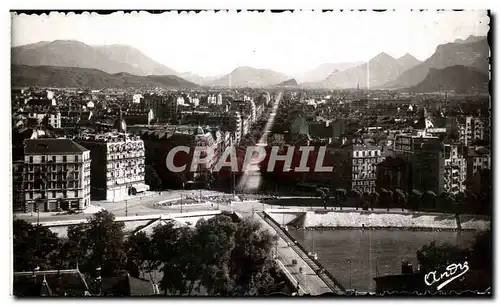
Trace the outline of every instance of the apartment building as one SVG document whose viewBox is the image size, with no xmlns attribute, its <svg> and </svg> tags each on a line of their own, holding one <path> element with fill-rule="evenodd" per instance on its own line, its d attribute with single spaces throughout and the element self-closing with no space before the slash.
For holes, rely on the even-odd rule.
<svg viewBox="0 0 500 305">
<path fill-rule="evenodd" d="M 417 131 L 413 134 L 396 134 L 394 138 L 393 156 L 401 158 L 409 163 L 408 179 L 409 191 L 416 189 L 420 191 L 432 191 L 437 194 L 444 190 L 444 154 L 440 138 L 425 133 L 425 131 Z"/>
<path fill-rule="evenodd" d="M 483 147 L 471 148 L 471 147 L 467 149 L 465 159 L 466 157 L 466 169 L 467 173 L 466 176 L 467 178 L 466 189 L 472 192 L 480 192 L 489 186 L 485 184 L 485 178 L 482 173 L 486 172 L 491 169 L 491 153 L 487 148 Z"/>
<path fill-rule="evenodd" d="M 489 137 L 488 126 L 487 122 L 484 118 L 471 116 L 464 117 L 458 117 L 458 125 L 459 141 L 463 144 L 467 146 L 471 146 L 475 141 L 480 140 L 487 140 Z"/>
<path fill-rule="evenodd" d="M 369 193 L 374 192 L 376 188 L 377 168 L 377 164 L 381 163 L 385 158 L 382 154 L 380 146 L 368 144 L 353 143 L 352 141 L 348 141 L 338 149 L 334 149 L 333 155 L 333 159 L 335 163 L 334 167 L 340 174 L 340 185 L 348 190 L 354 189 L 359 191 L 362 193 L 366 192 Z"/>
<path fill-rule="evenodd" d="M 87 149 L 69 139 L 52 139 L 47 138 L 41 139 L 26 140 L 24 151 L 24 209 L 26 212 L 41 211 L 53 211 L 75 209 L 83 209 L 90 204 L 90 150 Z"/>
<path fill-rule="evenodd" d="M 161 130 L 152 130 L 143 132 L 141 136 L 146 147 L 146 162 L 153 167 L 164 184 L 176 187 L 182 187 L 183 183 L 204 181 L 208 178 L 207 173 L 211 172 L 212 168 L 227 145 L 231 145 L 231 141 L 227 134 L 219 130 L 215 127 L 205 127 L 189 125 L 171 125 L 165 127 Z M 190 171 L 191 164 L 195 147 L 209 147 L 215 152 L 211 162 L 200 164 L 194 173 Z M 171 172 L 166 166 L 165 162 L 169 152 L 174 148 L 179 146 L 185 146 L 190 147 L 190 154 L 180 153 L 175 154 L 173 161 L 177 166 L 186 165 L 185 170 L 177 173 Z"/>
<path fill-rule="evenodd" d="M 91 151 L 92 161 L 91 170 L 92 174 L 91 183 L 91 192 L 92 198 L 97 200 L 118 201 L 123 200 L 129 196 L 149 190 L 149 186 L 145 184 L 145 150 L 143 141 L 137 136 L 132 136 L 125 133 L 112 132 L 101 134 L 85 134 L 78 138 L 77 142 Z"/>
<path fill-rule="evenodd" d="M 467 169 L 466 154 L 466 146 L 459 144 L 444 144 L 444 191 L 455 194 L 459 192 L 464 192 L 466 188 Z"/>
</svg>

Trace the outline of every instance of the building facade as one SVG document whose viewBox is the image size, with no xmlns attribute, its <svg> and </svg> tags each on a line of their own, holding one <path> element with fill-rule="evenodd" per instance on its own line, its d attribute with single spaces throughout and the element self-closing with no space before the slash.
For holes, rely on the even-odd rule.
<svg viewBox="0 0 500 305">
<path fill-rule="evenodd" d="M 83 209 L 90 204 L 90 151 L 71 140 L 67 139 L 35 139 L 26 141 L 24 152 L 24 197 L 25 201 L 24 208 L 25 212 L 44 211 L 53 211 L 75 209 Z"/>
<path fill-rule="evenodd" d="M 383 189 L 394 192 L 396 189 L 400 189 L 405 192 L 407 192 L 409 188 L 408 185 L 408 162 L 407 162 L 401 158 L 396 158 L 388 157 L 383 161 L 377 164 L 376 169 L 376 189 L 378 193 Z"/>
<path fill-rule="evenodd" d="M 143 141 L 137 136 L 131 136 L 126 133 L 116 133 L 96 134 L 87 134 L 80 137 L 77 142 L 91 151 L 92 159 L 91 173 L 92 171 L 91 188 L 92 198 L 97 200 L 118 201 L 123 200 L 132 195 L 149 190 L 149 186 L 145 185 L 145 151 Z"/>
<path fill-rule="evenodd" d="M 483 147 L 475 148 L 471 147 L 466 150 L 466 169 L 467 173 L 466 176 L 467 178 L 466 189 L 471 192 L 478 193 L 485 189 L 486 186 L 483 180 L 487 180 L 482 174 L 485 170 L 489 176 L 489 172 L 487 170 L 491 170 L 491 155 L 489 150 Z"/>
<path fill-rule="evenodd" d="M 444 191 L 450 193 L 455 194 L 459 192 L 464 192 L 466 188 L 467 168 L 465 153 L 466 147 L 462 145 L 452 144 L 444 144 Z"/>
<path fill-rule="evenodd" d="M 484 118 L 471 116 L 467 116 L 458 118 L 458 125 L 459 141 L 463 144 L 467 146 L 471 146 L 475 141 L 480 140 L 487 140 L 489 137 L 489 127 L 486 120 Z"/>
</svg>

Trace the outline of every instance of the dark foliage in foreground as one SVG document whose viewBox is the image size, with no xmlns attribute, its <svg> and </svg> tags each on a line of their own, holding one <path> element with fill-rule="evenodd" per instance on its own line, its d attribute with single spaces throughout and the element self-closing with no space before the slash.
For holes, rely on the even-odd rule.
<svg viewBox="0 0 500 305">
<path fill-rule="evenodd" d="M 32 225 L 22 220 L 14 220 L 14 271 L 31 271 L 38 267 L 44 270 L 51 269 L 71 269 L 77 267 L 88 277 L 94 278 L 100 275 L 104 277 L 115 276 L 125 270 L 132 276 L 144 278 L 155 284 L 157 276 L 163 274 L 158 284 L 165 295 L 187 295 L 198 294 L 202 288 L 208 295 L 222 295 L 267 294 L 278 291 L 283 284 L 283 280 L 272 258 L 271 252 L 276 238 L 266 231 L 262 230 L 259 224 L 249 219 L 245 219 L 235 222 L 228 216 L 217 216 L 208 220 L 200 220 L 195 228 L 185 227 L 176 227 L 173 222 L 155 227 L 151 235 L 141 231 L 125 237 L 123 222 L 114 222 L 114 214 L 104 211 L 92 216 L 86 224 L 71 227 L 68 231 L 68 238 L 60 239 L 46 227 Z"/>
</svg>

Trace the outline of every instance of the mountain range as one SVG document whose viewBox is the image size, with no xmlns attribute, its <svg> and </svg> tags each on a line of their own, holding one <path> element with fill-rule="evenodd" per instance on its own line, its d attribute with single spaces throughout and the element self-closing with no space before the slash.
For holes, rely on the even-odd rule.
<svg viewBox="0 0 500 305">
<path fill-rule="evenodd" d="M 489 64 L 489 46 L 486 37 L 479 37 L 471 36 L 463 41 L 439 45 L 433 55 L 422 63 L 414 67 L 403 72 L 397 79 L 391 81 L 380 87 L 385 88 L 407 88 L 415 86 L 425 79 L 431 68 L 436 69 L 444 69 L 444 68 L 458 65 L 476 68 L 486 74 L 488 74 Z"/>
<path fill-rule="evenodd" d="M 51 87 L 78 88 L 90 88 L 95 89 L 116 88 L 120 89 L 133 88 L 147 88 L 151 89 L 156 88 L 170 89 L 175 88 L 186 88 L 184 89 L 199 87 L 195 84 L 173 75 L 158 75 L 140 76 L 134 75 L 124 72 L 113 74 L 109 74 L 100 70 L 94 69 L 71 67 L 39 66 L 15 65 L 11 65 L 11 80 L 12 86 L 28 86 Z"/>
<path fill-rule="evenodd" d="M 313 69 L 302 73 L 296 73 L 292 76 L 301 83 L 311 83 L 323 81 L 325 79 L 336 70 L 341 71 L 363 64 L 363 62 L 350 62 L 348 63 L 324 63 Z"/>
<path fill-rule="evenodd" d="M 298 88 L 299 85 L 295 79 L 289 79 L 274 86 L 274 87 L 279 88 Z"/>
<path fill-rule="evenodd" d="M 207 83 L 207 85 L 221 87 L 266 87 L 278 84 L 285 81 L 289 79 L 289 77 L 281 73 L 277 72 L 267 69 L 258 69 L 250 67 L 244 66 L 235 69 L 230 73 L 214 81 Z"/>
<path fill-rule="evenodd" d="M 325 80 L 320 83 L 320 87 L 331 88 L 371 88 L 380 86 L 390 81 L 395 79 L 405 71 L 421 63 L 416 58 L 409 54 L 407 54 L 397 59 L 384 52 L 382 52 L 370 60 L 366 63 L 341 71 L 336 71 L 329 75 Z"/>
<path fill-rule="evenodd" d="M 412 88 L 425 81 L 431 69 L 442 69 L 454 66 L 471 67 L 488 76 L 489 71 L 489 46 L 485 37 L 470 36 L 466 40 L 458 39 L 451 43 L 439 45 L 433 55 L 422 63 L 409 53 L 397 59 L 383 52 L 366 62 L 324 64 L 304 73 L 291 77 L 273 70 L 248 67 L 238 67 L 228 74 L 211 77 L 202 77 L 191 72 L 179 72 L 155 61 L 137 49 L 126 45 L 101 45 L 91 46 L 78 41 L 68 40 L 45 41 L 12 48 L 12 80 L 18 84 L 55 86 L 60 85 L 71 87 L 82 85 L 99 87 L 115 85 L 119 87 L 134 85 L 141 87 L 162 87 L 179 86 L 187 88 L 198 85 L 222 87 L 283 87 L 296 86 L 297 80 L 306 88 L 377 88 L 387 89 Z M 442 73 L 441 77 L 452 77 L 449 73 Z M 67 79 L 61 78 L 57 73 L 64 75 Z M 432 72 L 435 78 L 438 72 Z"/>
<path fill-rule="evenodd" d="M 90 46 L 81 42 L 72 40 L 57 40 L 52 42 L 41 42 L 12 48 L 11 53 L 11 63 L 18 65 L 41 66 L 75 67 L 82 68 L 97 69 L 112 74 L 122 72 L 140 76 L 151 75 L 178 75 L 178 72 L 151 59 L 135 48 L 125 45 L 94 46 Z"/>
<path fill-rule="evenodd" d="M 414 87 L 409 88 L 409 91 L 416 92 L 435 92 L 447 90 L 452 90 L 457 92 L 461 92 L 477 90 L 487 90 L 489 81 L 489 75 L 485 74 L 481 71 L 474 68 L 457 65 L 455 66 L 447 67 L 443 69 L 438 69 L 430 68 L 428 73 L 424 80 Z"/>
</svg>

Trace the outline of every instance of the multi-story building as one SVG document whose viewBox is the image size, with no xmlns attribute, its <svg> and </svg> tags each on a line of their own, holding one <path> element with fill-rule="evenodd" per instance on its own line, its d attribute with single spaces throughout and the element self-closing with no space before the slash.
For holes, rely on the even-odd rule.
<svg viewBox="0 0 500 305">
<path fill-rule="evenodd" d="M 217 96 L 217 105 L 222 105 L 223 99 L 222 100 L 222 95 L 220 92 Z"/>
<path fill-rule="evenodd" d="M 13 208 L 14 212 L 25 212 L 26 209 L 24 205 L 25 200 L 25 196 L 23 188 L 24 187 L 23 183 L 24 179 L 24 159 L 21 154 L 21 159 L 14 159 L 13 161 L 12 176 L 13 174 L 12 181 L 12 190 Z"/>
<path fill-rule="evenodd" d="M 436 137 L 422 137 L 414 137 L 413 140 L 411 162 L 411 179 L 412 189 L 416 189 L 420 191 L 431 191 L 437 194 L 441 193 L 444 189 L 444 158 L 443 151 L 440 139 Z"/>
<path fill-rule="evenodd" d="M 487 140 L 489 136 L 488 127 L 487 121 L 480 117 L 468 116 L 464 117 L 458 117 L 458 123 L 459 141 L 463 144 L 467 146 L 472 145 L 475 141 L 480 140 Z"/>
<path fill-rule="evenodd" d="M 69 139 L 53 139 L 45 138 L 41 139 L 26 140 L 26 144 L 24 150 L 24 192 L 25 206 L 24 210 L 27 212 L 36 211 L 52 211 L 74 209 L 83 209 L 90 204 L 90 150 L 87 149 Z"/>
<path fill-rule="evenodd" d="M 28 117 L 33 118 L 35 118 L 40 121 L 46 120 L 46 121 L 48 125 L 53 127 L 54 128 L 61 128 L 61 113 L 58 111 L 49 111 L 51 112 L 41 113 L 29 113 Z"/>
<path fill-rule="evenodd" d="M 213 104 L 213 105 L 217 104 L 217 97 L 214 95 L 208 95 L 207 98 L 207 104 Z"/>
<path fill-rule="evenodd" d="M 167 115 L 167 96 L 160 95 L 154 94 L 148 94 L 150 95 L 145 95 L 141 101 L 142 106 L 144 111 L 149 111 L 150 109 L 153 111 L 154 117 L 157 121 L 161 122 L 166 120 L 168 116 Z"/>
<path fill-rule="evenodd" d="M 240 139 L 241 139 L 246 135 L 247 135 L 250 129 L 251 125 L 251 119 L 250 117 L 246 115 L 242 115 L 241 120 L 241 130 Z"/>
<path fill-rule="evenodd" d="M 239 143 L 241 139 L 242 133 L 242 121 L 240 113 L 236 111 L 226 112 L 219 112 L 197 111 L 190 111 L 186 112 L 182 112 L 180 118 L 182 125 L 210 126 L 218 126 L 222 132 L 229 132 L 231 135 L 231 141 L 234 143 Z"/>
<path fill-rule="evenodd" d="M 444 144 L 444 191 L 455 194 L 459 192 L 464 192 L 466 187 L 467 168 L 466 159 L 465 157 L 467 148 L 463 145 L 459 144 Z"/>
<path fill-rule="evenodd" d="M 334 155 L 335 169 L 339 172 L 340 176 L 339 186 L 343 187 L 347 190 L 355 189 L 363 193 L 365 192 L 370 193 L 375 191 L 376 185 L 376 165 L 383 161 L 384 159 L 381 152 L 381 147 L 369 144 L 356 144 L 350 141 L 342 145 L 341 149 L 335 149 Z"/>
<path fill-rule="evenodd" d="M 408 190 L 408 172 L 409 166 L 408 162 L 401 158 L 395 158 L 389 157 L 384 160 L 376 165 L 376 189 L 379 193 L 383 189 L 390 191 L 395 191 L 396 189 L 400 189 L 405 192 L 409 191 Z"/>
<path fill-rule="evenodd" d="M 217 161 L 223 150 L 228 144 L 228 138 L 224 136 L 214 128 L 205 128 L 198 126 L 173 125 L 165 126 L 162 130 L 154 131 L 146 131 L 140 136 L 144 141 L 146 149 L 146 163 L 154 168 L 164 185 L 168 185 L 177 187 L 181 187 L 187 183 L 196 181 L 201 182 L 205 181 Z M 199 165 L 194 172 L 190 170 L 194 149 L 196 146 L 203 147 L 210 147 L 214 153 L 213 159 L 209 162 L 205 163 Z M 175 173 L 169 170 L 166 166 L 165 161 L 170 151 L 176 146 L 186 146 L 190 148 L 190 153 L 177 153 L 174 157 L 173 161 L 176 166 L 186 165 L 185 171 Z"/>
<path fill-rule="evenodd" d="M 131 136 L 126 133 L 115 133 L 97 134 L 86 134 L 77 139 L 78 143 L 85 147 L 91 151 L 92 160 L 91 171 L 92 175 L 91 182 L 91 190 L 92 198 L 98 200 L 117 201 L 122 200 L 131 195 L 149 190 L 149 186 L 145 184 L 145 150 L 143 141 L 137 136 Z"/>
<path fill-rule="evenodd" d="M 382 162 L 384 158 L 381 153 L 381 149 L 380 146 L 357 144 L 352 146 L 352 177 L 351 188 L 364 192 L 370 193 L 375 191 L 376 181 L 376 164 Z"/>
<path fill-rule="evenodd" d="M 477 148 L 468 148 L 466 152 L 466 158 L 467 182 L 466 189 L 473 192 L 479 192 L 485 188 L 484 183 L 481 183 L 482 177 L 481 173 L 482 171 L 491 169 L 491 158 L 490 151 L 482 146 Z"/>
<path fill-rule="evenodd" d="M 416 134 L 396 134 L 394 140 L 393 156 L 401 158 L 410 163 L 408 179 L 409 191 L 416 189 L 420 191 L 432 191 L 437 194 L 444 190 L 444 157 L 440 137 L 431 136 L 421 131 L 417 131 Z"/>
</svg>

